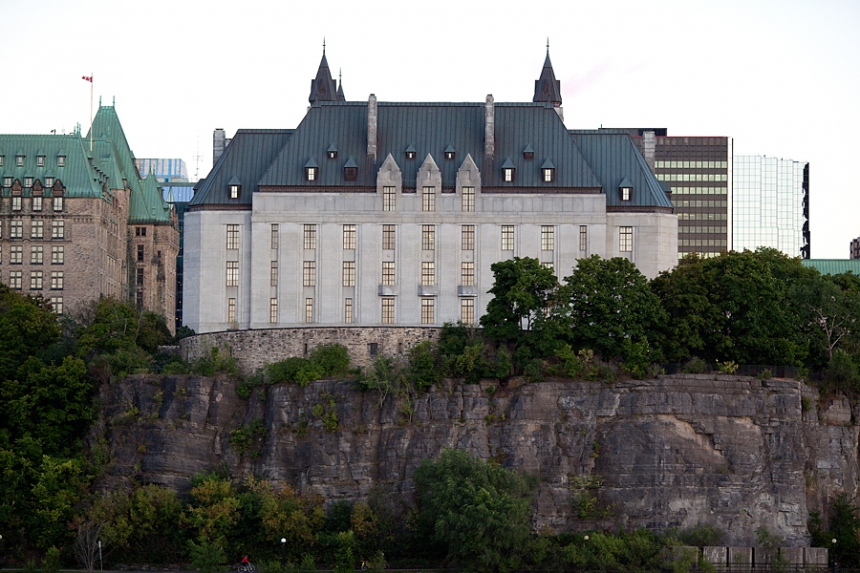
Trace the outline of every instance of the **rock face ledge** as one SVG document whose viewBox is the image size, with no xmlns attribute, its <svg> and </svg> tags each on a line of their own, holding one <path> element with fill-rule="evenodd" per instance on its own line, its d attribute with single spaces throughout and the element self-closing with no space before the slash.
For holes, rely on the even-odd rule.
<svg viewBox="0 0 860 573">
<path fill-rule="evenodd" d="M 816 391 L 794 380 L 768 380 L 719 375 L 677 375 L 610 385 L 588 382 L 552 381 L 530 384 L 485 382 L 475 386 L 449 380 L 414 401 L 411 410 L 390 397 L 380 405 L 378 393 L 358 391 L 352 381 L 320 381 L 303 388 L 292 384 L 257 387 L 247 401 L 237 395 L 235 382 L 223 377 L 135 376 L 103 387 L 101 397 L 107 407 L 104 428 L 113 459 L 101 487 L 128 487 L 128 477 L 185 491 L 191 476 L 225 466 L 235 478 L 250 475 L 289 482 L 301 490 L 312 489 L 330 500 L 363 498 L 374 486 L 408 497 L 416 467 L 445 448 L 459 448 L 540 477 L 533 523 L 557 532 L 581 528 L 649 527 L 655 529 L 712 525 L 727 531 L 729 544 L 754 545 L 756 529 L 763 526 L 796 547 L 808 543 L 808 511 L 826 511 L 827 499 L 839 492 L 857 494 L 858 446 L 857 412 L 845 398 L 821 402 Z M 594 501 L 591 510 L 583 512 L 575 502 L 587 484 L 594 487 L 585 491 Z"/>
</svg>

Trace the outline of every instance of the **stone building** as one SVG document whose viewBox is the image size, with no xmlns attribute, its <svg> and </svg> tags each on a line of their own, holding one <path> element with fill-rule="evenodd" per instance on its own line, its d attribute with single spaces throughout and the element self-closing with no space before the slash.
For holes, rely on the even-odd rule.
<svg viewBox="0 0 860 573">
<path fill-rule="evenodd" d="M 0 135 L 0 280 L 14 289 L 48 299 L 57 313 L 62 314 L 91 299 L 106 296 L 137 302 L 140 308 L 163 314 L 171 331 L 175 331 L 175 260 L 179 242 L 176 216 L 163 200 L 154 177 L 141 179 L 114 107 L 100 105 L 92 125 L 92 136 L 83 137 L 79 129 L 70 134 L 22 135 Z"/>
<path fill-rule="evenodd" d="M 307 115 L 296 129 L 238 130 L 200 185 L 185 217 L 185 323 L 199 333 L 233 329 L 309 326 L 439 326 L 448 321 L 476 322 L 487 306 L 493 281 L 492 263 L 515 257 L 534 257 L 555 270 L 560 278 L 570 274 L 578 259 L 592 255 L 629 257 L 648 278 L 672 267 L 677 261 L 678 224 L 673 205 L 626 130 L 569 130 L 562 119 L 560 90 L 548 54 L 531 103 L 496 103 L 491 95 L 478 103 L 409 103 L 345 100 L 342 88 L 331 77 L 325 54 L 312 84 Z M 215 138 L 225 141 L 223 130 Z"/>
</svg>

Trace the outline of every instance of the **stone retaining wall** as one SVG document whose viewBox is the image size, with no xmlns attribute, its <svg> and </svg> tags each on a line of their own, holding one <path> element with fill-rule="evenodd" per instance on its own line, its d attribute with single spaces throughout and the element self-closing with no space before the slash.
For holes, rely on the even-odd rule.
<svg viewBox="0 0 860 573">
<path fill-rule="evenodd" d="M 304 357 L 317 346 L 338 343 L 348 348 L 352 366 L 365 366 L 377 355 L 392 356 L 402 354 L 415 345 L 425 340 L 437 340 L 441 329 L 430 327 L 309 327 L 295 328 L 227 331 L 195 335 L 181 340 L 180 345 L 183 358 L 193 360 L 208 355 L 212 346 L 230 352 L 238 361 L 241 374 L 250 374 L 266 364 L 276 362 L 291 356 Z"/>
</svg>

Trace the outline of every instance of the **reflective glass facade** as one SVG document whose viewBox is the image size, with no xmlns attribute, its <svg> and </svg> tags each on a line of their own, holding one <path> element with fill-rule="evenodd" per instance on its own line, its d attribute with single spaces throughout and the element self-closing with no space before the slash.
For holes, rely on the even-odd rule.
<svg viewBox="0 0 860 573">
<path fill-rule="evenodd" d="M 805 162 L 761 156 L 735 156 L 734 163 L 733 241 L 735 250 L 754 249 L 761 247 L 775 248 L 790 256 L 799 256 L 805 259 L 810 258 L 809 203 L 809 164 Z"/>
</svg>

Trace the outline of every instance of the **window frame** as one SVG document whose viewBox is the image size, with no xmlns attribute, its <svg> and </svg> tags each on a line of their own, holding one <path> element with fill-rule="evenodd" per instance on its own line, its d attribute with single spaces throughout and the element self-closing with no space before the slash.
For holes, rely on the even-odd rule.
<svg viewBox="0 0 860 573">
<path fill-rule="evenodd" d="M 357 230 L 355 224 L 343 224 L 343 250 L 354 250 L 356 247 L 356 240 Z"/>
<path fill-rule="evenodd" d="M 460 298 L 461 304 L 460 321 L 464 324 L 475 324 L 474 305 L 474 298 L 468 297 Z"/>
<path fill-rule="evenodd" d="M 633 232 L 633 226 L 619 226 L 619 252 L 626 253 L 632 253 L 634 241 Z"/>
<path fill-rule="evenodd" d="M 463 212 L 475 212 L 475 187 L 471 186 L 467 187 L 462 187 L 462 195 L 461 208 Z"/>
<path fill-rule="evenodd" d="M 381 285 L 386 286 L 394 286 L 396 283 L 396 265 L 394 261 L 382 261 L 382 272 Z"/>
<path fill-rule="evenodd" d="M 342 287 L 356 287 L 356 265 L 355 261 L 342 261 Z"/>
<path fill-rule="evenodd" d="M 422 250 L 435 250 L 435 224 L 422 224 Z"/>
<path fill-rule="evenodd" d="M 239 224 L 226 224 L 226 250 L 239 250 Z M 137 227 L 136 231 L 138 231 L 142 228 Z M 145 228 L 143 230 L 145 233 Z"/>
<path fill-rule="evenodd" d="M 421 324 L 435 324 L 435 299 L 430 297 L 421 297 Z"/>
<path fill-rule="evenodd" d="M 555 227 L 552 225 L 541 225 L 541 251 L 554 251 L 555 241 Z"/>
<path fill-rule="evenodd" d="M 461 261 L 461 273 L 460 282 L 461 286 L 475 286 L 475 265 L 473 261 Z"/>
<path fill-rule="evenodd" d="M 420 286 L 436 286 L 436 276 L 435 261 L 422 261 L 421 266 L 421 273 Z"/>
<path fill-rule="evenodd" d="M 383 224 L 382 233 L 382 250 L 395 250 L 396 242 L 396 225 L 392 224 Z"/>
<path fill-rule="evenodd" d="M 395 299 L 392 297 L 383 297 L 381 300 L 381 324 L 395 324 Z"/>
<path fill-rule="evenodd" d="M 303 224 L 303 248 L 306 250 L 312 250 L 317 248 L 317 224 Z"/>
<path fill-rule="evenodd" d="M 397 190 L 396 186 L 383 186 L 383 211 L 387 212 L 391 212 L 396 211 L 396 194 Z"/>
<path fill-rule="evenodd" d="M 302 274 L 302 287 L 316 287 L 316 261 L 303 261 Z"/>
<path fill-rule="evenodd" d="M 436 212 L 436 186 L 424 186 L 422 189 L 422 212 Z"/>
<path fill-rule="evenodd" d="M 226 283 L 225 286 L 230 287 L 239 287 L 239 261 L 226 261 L 225 272 Z"/>
<path fill-rule="evenodd" d="M 475 248 L 475 225 L 461 225 L 461 250 L 466 250 L 473 251 Z"/>
<path fill-rule="evenodd" d="M 502 225 L 501 232 L 501 251 L 513 251 L 515 244 L 515 225 Z"/>
</svg>

